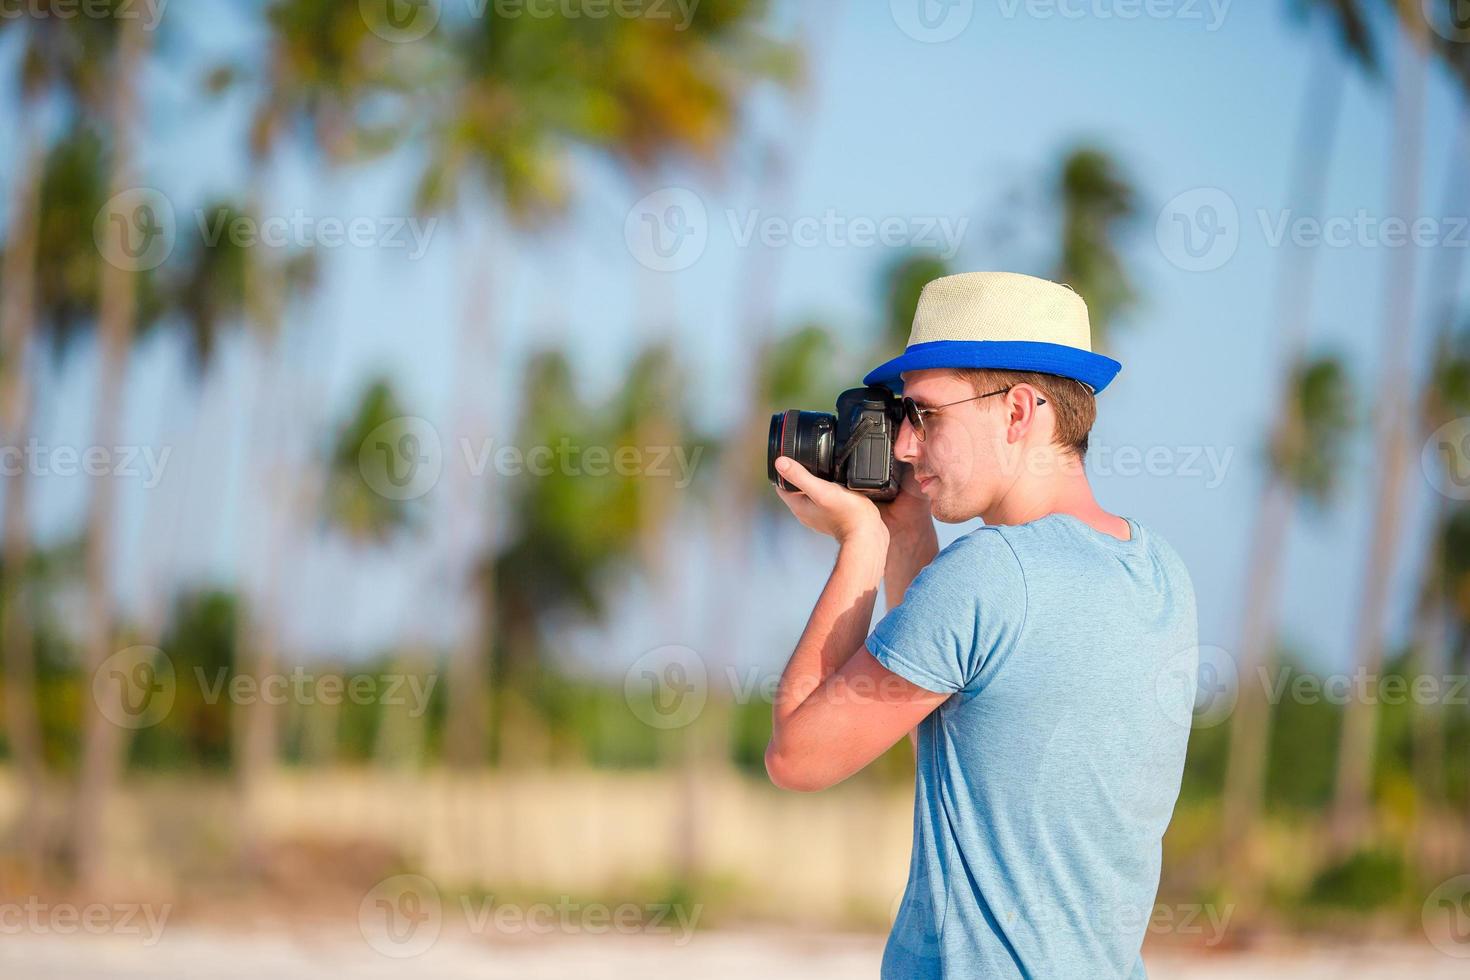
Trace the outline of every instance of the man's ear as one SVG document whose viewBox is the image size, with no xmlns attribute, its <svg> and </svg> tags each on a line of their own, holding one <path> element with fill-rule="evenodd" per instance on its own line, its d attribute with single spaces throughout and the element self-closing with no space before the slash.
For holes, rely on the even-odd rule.
<svg viewBox="0 0 1470 980">
<path fill-rule="evenodd" d="M 1012 444 L 1020 444 L 1023 440 L 1028 428 L 1026 421 L 1026 408 L 1023 397 L 1018 388 L 1014 388 L 1002 395 L 1007 413 L 1007 443 Z"/>
<path fill-rule="evenodd" d="M 1036 388 L 1028 384 L 1022 383 L 1015 386 L 1004 396 L 1009 414 L 1008 423 L 1008 441 L 1020 442 L 1037 420 L 1037 408 L 1045 403 L 1045 399 Z"/>
</svg>

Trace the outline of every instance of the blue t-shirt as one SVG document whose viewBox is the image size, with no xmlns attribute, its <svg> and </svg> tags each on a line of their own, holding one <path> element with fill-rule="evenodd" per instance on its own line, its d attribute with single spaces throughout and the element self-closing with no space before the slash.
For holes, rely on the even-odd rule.
<svg viewBox="0 0 1470 980">
<path fill-rule="evenodd" d="M 901 604 L 885 616 L 866 641 L 868 650 L 887 669 L 930 691 L 953 694 L 918 727 L 916 799 L 912 859 L 906 890 L 882 960 L 883 978 L 1088 978 L 1145 976 L 1140 950 L 1153 908 L 1160 873 L 1161 841 L 1177 799 L 1191 721 L 1198 644 L 1194 595 L 1187 571 L 1169 545 L 1130 519 L 1131 540 L 1115 539 L 1068 515 L 1054 514 L 1024 525 L 983 527 L 950 544 L 914 579 Z"/>
</svg>

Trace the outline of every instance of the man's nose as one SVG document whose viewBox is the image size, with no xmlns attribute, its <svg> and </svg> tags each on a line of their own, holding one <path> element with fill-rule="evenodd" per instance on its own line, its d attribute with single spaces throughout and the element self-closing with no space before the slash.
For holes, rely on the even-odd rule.
<svg viewBox="0 0 1470 980">
<path fill-rule="evenodd" d="M 917 456 L 918 448 L 918 440 L 912 424 L 905 418 L 901 423 L 894 446 L 894 456 L 898 461 L 912 464 Z"/>
</svg>

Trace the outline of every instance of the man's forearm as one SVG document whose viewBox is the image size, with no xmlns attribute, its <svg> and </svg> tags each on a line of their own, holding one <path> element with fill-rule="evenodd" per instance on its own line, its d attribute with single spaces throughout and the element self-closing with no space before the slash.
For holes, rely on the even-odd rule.
<svg viewBox="0 0 1470 980">
<path fill-rule="evenodd" d="M 807 698 L 861 646 L 871 622 L 879 582 L 882 578 L 887 547 L 887 534 L 880 527 L 875 532 L 850 538 L 841 544 L 834 568 L 784 671 L 777 690 L 773 715 L 773 745 L 779 745 L 784 725 Z"/>
<path fill-rule="evenodd" d="M 919 572 L 931 562 L 938 553 L 937 535 L 932 520 L 926 518 L 920 526 L 900 532 L 892 532 L 887 554 L 883 578 L 884 585 L 885 605 L 889 611 L 901 604 L 907 589 Z M 917 753 L 917 734 L 911 730 L 909 738 Z"/>
<path fill-rule="evenodd" d="M 908 587 L 916 575 L 934 559 L 938 552 L 937 535 L 932 523 L 927 523 L 922 527 L 913 531 L 893 536 L 889 544 L 883 578 L 886 609 L 891 610 L 901 603 Z"/>
</svg>

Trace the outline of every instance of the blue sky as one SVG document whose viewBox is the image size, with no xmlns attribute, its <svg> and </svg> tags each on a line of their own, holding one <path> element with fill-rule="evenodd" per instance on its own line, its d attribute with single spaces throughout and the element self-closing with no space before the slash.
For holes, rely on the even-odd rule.
<svg viewBox="0 0 1470 980">
<path fill-rule="evenodd" d="M 302 368 L 260 390 L 285 410 L 284 439 L 303 452 L 372 375 L 390 373 L 408 409 L 454 439 L 511 438 L 514 378 L 530 349 L 555 342 L 571 347 L 586 385 L 608 391 L 640 344 L 672 329 L 692 366 L 705 424 L 721 429 L 740 413 L 770 411 L 738 400 L 752 342 L 740 317 L 758 244 L 741 246 L 733 229 L 752 219 L 925 222 L 965 223 L 953 266 L 1046 273 L 1055 237 L 1043 193 L 1063 150 L 1084 141 L 1114 153 L 1140 191 L 1140 221 L 1124 247 L 1142 302 L 1117 330 L 1113 351 L 1126 367 L 1100 401 L 1096 485 L 1104 506 L 1144 522 L 1172 542 L 1190 567 L 1199 597 L 1202 642 L 1234 649 L 1262 434 L 1273 411 L 1275 356 L 1272 298 L 1282 254 L 1262 227 L 1292 207 L 1285 187 L 1308 67 L 1321 38 L 1286 17 L 1283 4 L 1226 4 L 1217 26 L 1208 3 L 1157 3 L 1166 16 L 1127 18 L 1128 1 L 973 3 L 968 26 L 944 43 L 925 43 L 903 32 L 909 7 L 895 3 L 782 5 L 775 22 L 807 47 L 809 76 L 800 93 L 756 92 L 741 140 L 717 172 L 676 166 L 637 182 L 594 158 L 573 157 L 578 198 L 559 223 L 532 238 L 506 234 L 490 214 L 464 211 L 437 225 L 422 259 L 378 248 L 324 249 L 322 289 L 290 311 Z M 120 577 L 130 606 L 158 580 L 227 581 L 260 561 L 264 528 L 258 485 L 244 479 L 242 399 L 259 367 L 248 344 L 234 339 L 197 392 L 187 383 L 176 342 L 160 335 L 139 348 L 125 438 L 175 448 L 176 459 L 157 495 L 125 485 Z M 448 521 L 444 484 L 425 498 L 434 516 L 429 541 L 368 553 L 304 533 L 293 538 L 278 589 L 290 645 L 307 653 L 362 652 L 384 636 L 444 639 L 463 621 L 448 553 L 478 533 Z M 175 64 L 149 75 L 150 137 L 141 149 L 140 171 L 192 221 L 191 208 L 220 194 L 240 194 L 246 177 L 239 138 L 245 98 L 209 103 L 192 93 L 204 65 L 221 56 L 248 57 L 257 39 L 227 3 L 173 9 Z M 1289 545 L 1282 629 L 1319 666 L 1344 668 L 1366 541 L 1371 467 L 1363 429 L 1334 508 L 1298 519 Z M 840 332 L 855 381 L 865 368 L 878 308 L 877 271 L 892 253 L 846 237 L 771 249 L 777 329 L 816 318 Z M 703 646 L 719 595 L 698 513 L 690 513 L 679 561 L 690 571 L 654 592 L 631 585 L 607 629 L 569 629 L 566 642 L 575 655 L 614 667 L 666 642 Z M 1321 249 L 1312 323 L 1314 341 L 1347 357 L 1365 413 L 1375 392 L 1388 248 L 1369 242 Z M 1324 189 L 1327 216 L 1389 216 L 1390 91 L 1342 64 L 1343 121 Z M 743 663 L 779 666 L 822 584 L 829 544 L 792 533 L 763 549 L 737 649 Z M 327 173 L 305 156 L 287 154 L 272 173 L 270 211 L 316 216 L 406 217 L 415 161 L 407 154 L 349 172 Z M 707 242 L 696 262 L 675 272 L 650 272 L 624 242 L 625 223 L 640 197 L 666 187 L 691 191 L 705 210 Z M 1170 200 L 1203 187 L 1238 209 L 1239 248 L 1218 269 L 1187 271 L 1154 223 Z M 43 388 L 45 440 L 86 444 L 93 363 L 85 349 Z M 496 340 L 466 362 L 474 384 L 472 428 L 461 434 L 451 418 L 456 339 L 466 282 L 483 289 Z M 1427 95 L 1422 215 L 1438 216 L 1457 115 L 1445 77 L 1433 70 Z M 51 538 L 74 528 L 86 499 L 83 480 L 49 476 L 37 498 L 38 525 Z M 1165 447 L 1176 467 L 1224 460 L 1224 474 L 1148 476 L 1119 472 L 1117 451 Z M 1418 555 L 1428 486 L 1415 461 L 1401 562 L 1406 572 Z M 774 184 L 754 165 L 761 146 L 777 146 L 789 177 Z M 1392 622 L 1401 631 L 1412 583 L 1401 574 Z M 7 188 L 16 164 L 8 144 L 0 153 Z M 1420 250 L 1421 279 L 1434 250 Z"/>
</svg>

